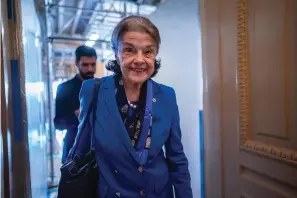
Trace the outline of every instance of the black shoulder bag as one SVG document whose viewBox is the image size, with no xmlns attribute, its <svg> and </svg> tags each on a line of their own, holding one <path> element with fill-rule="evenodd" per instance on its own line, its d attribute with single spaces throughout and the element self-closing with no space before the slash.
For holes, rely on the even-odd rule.
<svg viewBox="0 0 297 198">
<path fill-rule="evenodd" d="M 98 96 L 100 84 L 100 80 L 95 78 L 95 82 L 92 101 L 88 109 L 88 111 L 81 130 L 76 138 L 76 141 L 79 141 L 83 135 L 84 131 L 91 130 L 90 147 L 90 151 L 82 156 L 76 155 L 72 156 L 75 149 L 75 145 L 71 150 L 69 155 L 71 159 L 63 165 L 60 170 L 61 172 L 61 178 L 59 183 L 58 192 L 58 198 L 97 198 L 98 192 L 98 185 L 99 181 L 98 174 L 98 167 L 96 161 L 95 155 L 95 151 L 93 147 L 93 139 L 94 129 L 96 117 L 96 113 L 98 100 Z M 93 112 L 93 120 L 92 127 L 90 126 L 89 119 L 91 112 Z"/>
</svg>

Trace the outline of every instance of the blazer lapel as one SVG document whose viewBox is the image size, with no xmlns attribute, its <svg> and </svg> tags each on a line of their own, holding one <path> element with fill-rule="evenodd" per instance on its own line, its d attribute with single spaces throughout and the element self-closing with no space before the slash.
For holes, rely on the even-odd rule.
<svg viewBox="0 0 297 198">
<path fill-rule="evenodd" d="M 115 135 L 119 137 L 122 141 L 121 141 L 125 146 L 129 152 L 130 152 L 134 159 L 138 162 L 136 155 L 129 136 L 123 122 L 118 109 L 116 100 L 115 95 L 115 88 L 114 81 L 113 77 L 108 77 L 104 83 L 103 84 L 103 89 L 102 98 L 99 95 L 99 99 L 100 101 L 100 97 L 103 101 L 105 106 L 106 106 L 109 113 L 114 122 Z"/>
<path fill-rule="evenodd" d="M 140 164 L 134 148 L 133 147 L 131 141 L 121 117 L 118 109 L 115 94 L 115 88 L 114 81 L 113 77 L 107 77 L 105 81 L 102 84 L 102 92 L 99 97 L 99 101 L 101 100 L 103 105 L 106 106 L 108 112 L 111 117 L 114 121 L 114 131 L 115 135 L 119 137 L 123 141 L 121 141 L 124 145 L 135 161 Z M 162 121 L 165 116 L 163 111 L 160 109 L 162 104 L 158 103 L 158 97 L 161 91 L 159 84 L 153 81 L 153 88 L 152 111 L 153 120 L 152 133 L 152 143 L 149 152 L 148 160 L 156 155 L 163 141 L 159 138 L 163 136 L 159 133 L 163 131 L 164 124 Z M 99 121 L 103 127 L 107 124 L 99 120 Z M 105 126 L 108 128 L 111 126 Z"/>
<path fill-rule="evenodd" d="M 153 84 L 153 98 L 152 111 L 153 121 L 152 130 L 152 134 L 151 139 L 152 137 L 151 146 L 149 150 L 148 161 L 153 158 L 159 152 L 161 147 L 163 146 L 162 143 L 163 141 L 162 134 L 164 126 L 166 129 L 166 126 L 163 121 L 166 116 L 162 110 L 162 105 L 159 100 L 161 96 L 161 89 L 159 84 L 155 82 Z M 165 136 L 164 139 L 166 138 Z"/>
</svg>

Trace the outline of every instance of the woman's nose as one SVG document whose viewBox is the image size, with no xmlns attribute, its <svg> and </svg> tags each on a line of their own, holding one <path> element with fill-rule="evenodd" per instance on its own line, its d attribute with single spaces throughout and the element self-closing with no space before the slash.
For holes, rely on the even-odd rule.
<svg viewBox="0 0 297 198">
<path fill-rule="evenodd" d="M 144 57 L 142 53 L 140 52 L 138 53 L 137 54 L 135 58 L 135 62 L 138 63 L 143 63 L 144 61 Z"/>
</svg>

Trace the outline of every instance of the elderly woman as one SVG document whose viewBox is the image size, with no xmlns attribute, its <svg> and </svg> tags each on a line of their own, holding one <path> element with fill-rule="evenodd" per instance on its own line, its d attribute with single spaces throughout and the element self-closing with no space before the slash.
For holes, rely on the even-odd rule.
<svg viewBox="0 0 297 198">
<path fill-rule="evenodd" d="M 114 75 L 102 78 L 98 94 L 96 118 L 94 129 L 93 140 L 96 156 L 96 162 L 100 170 L 98 189 L 101 198 L 109 198 L 121 197 L 130 198 L 147 197 L 154 198 L 173 198 L 175 193 L 175 198 L 193 198 L 192 194 L 188 162 L 183 149 L 179 117 L 179 113 L 174 90 L 167 86 L 154 82 L 151 78 L 156 75 L 160 66 L 160 61 L 156 60 L 161 41 L 158 29 L 148 18 L 137 16 L 131 16 L 123 19 L 114 29 L 111 43 L 116 59 L 107 64 L 107 69 L 114 72 Z M 92 99 L 95 80 L 88 80 L 83 83 L 80 95 L 81 111 L 79 118 L 81 123 L 85 118 Z M 90 147 L 89 141 L 84 143 L 79 143 L 80 147 Z M 83 148 L 77 148 L 76 152 L 83 150 Z M 163 145 L 165 149 L 164 154 Z"/>
</svg>

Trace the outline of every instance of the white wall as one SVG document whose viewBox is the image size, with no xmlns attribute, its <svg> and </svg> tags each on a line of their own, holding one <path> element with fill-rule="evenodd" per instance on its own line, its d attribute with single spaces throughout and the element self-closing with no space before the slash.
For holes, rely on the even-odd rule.
<svg viewBox="0 0 297 198">
<path fill-rule="evenodd" d="M 48 176 L 47 172 L 46 149 L 46 134 L 47 136 L 46 128 L 44 107 L 45 89 L 45 85 L 43 81 L 42 68 L 42 44 L 40 36 L 41 32 L 40 25 L 36 11 L 35 12 L 34 0 L 21 0 L 22 20 L 22 28 L 23 36 L 20 44 L 23 44 L 24 59 L 20 61 L 24 61 L 26 93 L 27 115 L 28 137 L 30 162 L 31 186 L 31 193 L 33 198 L 47 198 L 47 180 Z"/>
<path fill-rule="evenodd" d="M 200 28 L 198 12 L 198 0 L 168 0 L 168 2 L 160 6 L 158 10 L 149 17 L 158 28 L 159 28 L 162 40 L 161 46 L 161 50 L 159 55 L 162 61 L 162 66 L 155 80 L 159 82 L 173 87 L 176 91 L 180 114 L 184 148 L 189 161 L 190 170 L 192 179 L 192 185 L 194 196 L 194 198 L 200 198 L 200 152 L 199 129 L 199 111 L 202 107 L 202 91 L 201 80 L 202 76 L 201 55 L 201 43 Z"/>
</svg>

